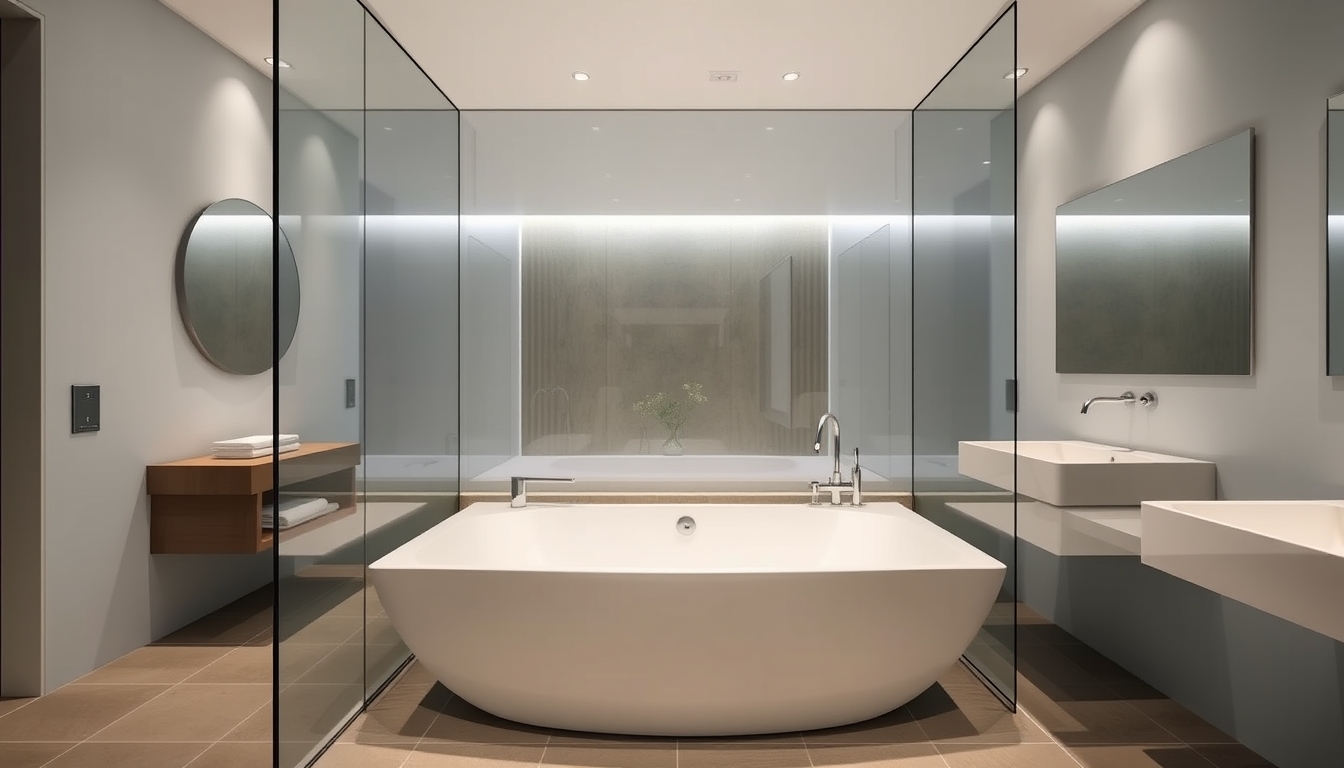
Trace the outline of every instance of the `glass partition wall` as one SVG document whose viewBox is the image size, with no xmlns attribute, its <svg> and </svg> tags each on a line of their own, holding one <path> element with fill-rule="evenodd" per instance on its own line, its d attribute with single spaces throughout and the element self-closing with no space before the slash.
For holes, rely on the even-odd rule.
<svg viewBox="0 0 1344 768">
<path fill-rule="evenodd" d="M 958 446 L 963 441 L 1002 441 L 1010 456 L 1016 452 L 1016 263 L 1015 234 L 1016 152 L 1016 9 L 1011 5 L 913 112 L 913 328 L 914 498 L 916 511 L 1009 566 L 1004 584 L 987 621 L 965 658 L 1010 704 L 1016 700 L 1016 482 L 1011 489 L 989 485 L 959 473 Z"/>
<path fill-rule="evenodd" d="M 272 714 L 276 765 L 285 768 L 308 764 L 409 657 L 366 578 L 367 565 L 457 510 L 458 356 L 458 114 L 454 107 L 378 23 L 355 0 L 280 0 L 277 8 L 276 135 L 278 225 L 293 246 L 299 272 L 299 322 L 292 350 L 275 368 L 276 435 L 298 435 L 300 449 L 277 457 L 274 530 L 276 588 L 275 693 Z"/>
<path fill-rule="evenodd" d="M 463 303 L 474 327 L 463 342 L 463 458 L 464 487 L 502 491 L 511 475 L 574 476 L 589 489 L 732 491 L 752 482 L 799 490 L 831 473 L 830 444 L 817 457 L 812 449 L 820 415 L 834 410 L 842 423 L 846 474 L 857 446 L 870 489 L 906 490 L 910 478 L 909 323 L 909 291 L 909 163 L 910 113 L 901 111 L 476 111 L 463 114 Z"/>
</svg>

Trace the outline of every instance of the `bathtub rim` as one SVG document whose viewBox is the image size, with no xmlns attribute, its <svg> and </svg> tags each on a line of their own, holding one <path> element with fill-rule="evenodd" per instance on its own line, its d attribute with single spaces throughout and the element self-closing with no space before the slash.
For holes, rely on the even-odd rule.
<svg viewBox="0 0 1344 768">
<path fill-rule="evenodd" d="M 412 546 L 428 546 L 422 539 L 460 519 L 466 521 L 483 517 L 542 509 L 577 509 L 596 506 L 623 506 L 616 505 L 530 503 L 526 508 L 514 509 L 506 501 L 473 503 L 368 565 L 370 571 L 409 571 L 413 570 L 491 573 L 527 573 L 532 574 L 662 576 L 690 577 L 712 575 L 753 576 L 787 574 L 811 575 L 897 572 L 910 571 L 932 572 L 941 571 L 1002 571 L 1006 577 L 1008 566 L 899 502 L 874 502 L 857 508 L 849 505 L 812 507 L 807 504 L 764 504 L 696 503 L 633 504 L 628 506 L 668 507 L 676 511 L 686 510 L 693 518 L 695 509 L 720 509 L 733 506 L 778 506 L 807 510 L 816 509 L 903 518 L 911 521 L 953 541 L 964 549 L 961 556 L 975 562 L 942 563 L 927 567 L 911 567 L 894 561 L 889 567 L 831 568 L 772 568 L 693 570 L 610 568 L 563 569 L 559 568 L 503 568 L 458 567 L 440 563 L 401 563 L 393 558 L 410 558 Z"/>
</svg>

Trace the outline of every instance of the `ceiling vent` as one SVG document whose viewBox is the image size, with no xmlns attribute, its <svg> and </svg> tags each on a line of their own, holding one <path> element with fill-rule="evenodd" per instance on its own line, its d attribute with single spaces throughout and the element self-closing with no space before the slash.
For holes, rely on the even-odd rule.
<svg viewBox="0 0 1344 768">
<path fill-rule="evenodd" d="M 710 82 L 736 82 L 738 79 L 739 72 L 735 71 L 712 71 L 708 73 Z"/>
</svg>

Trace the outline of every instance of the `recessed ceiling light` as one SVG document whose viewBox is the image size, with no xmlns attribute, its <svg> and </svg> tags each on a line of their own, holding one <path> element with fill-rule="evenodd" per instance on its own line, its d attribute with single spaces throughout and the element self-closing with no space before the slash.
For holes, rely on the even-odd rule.
<svg viewBox="0 0 1344 768">
<path fill-rule="evenodd" d="M 592 126 L 591 129 L 592 131 L 597 132 L 601 130 L 599 126 Z"/>
<path fill-rule="evenodd" d="M 613 198 L 612 197 L 611 202 L 616 203 L 620 202 L 619 198 Z"/>
<path fill-rule="evenodd" d="M 954 129 L 957 131 L 964 131 L 964 127 L 960 126 L 959 126 Z"/>
<path fill-rule="evenodd" d="M 577 81 L 585 81 L 589 80 L 589 76 L 587 73 L 580 71 L 576 71 L 572 73 L 572 78 Z"/>
<path fill-rule="evenodd" d="M 982 165 L 990 165 L 992 161 L 988 160 L 984 160 L 986 161 L 982 161 Z"/>
<path fill-rule="evenodd" d="M 291 65 L 283 60 L 278 60 L 273 57 L 266 57 L 264 60 L 266 64 L 274 67 L 278 66 L 280 68 L 291 68 Z"/>
<path fill-rule="evenodd" d="M 786 81 L 794 81 L 800 78 L 800 74 L 794 70 L 793 72 L 787 72 L 782 75 L 782 79 Z"/>
<path fill-rule="evenodd" d="M 1030 71 L 1026 68 L 1018 68 L 1004 75 L 1004 79 L 1013 80 L 1019 79 Z"/>
<path fill-rule="evenodd" d="M 389 126 L 385 126 L 382 128 L 386 131 L 393 131 L 393 128 Z"/>
<path fill-rule="evenodd" d="M 741 198 L 736 198 L 735 197 L 734 202 L 741 202 Z"/>
<path fill-rule="evenodd" d="M 774 127 L 772 126 L 768 126 L 764 129 L 767 131 L 773 131 L 774 129 Z"/>
</svg>

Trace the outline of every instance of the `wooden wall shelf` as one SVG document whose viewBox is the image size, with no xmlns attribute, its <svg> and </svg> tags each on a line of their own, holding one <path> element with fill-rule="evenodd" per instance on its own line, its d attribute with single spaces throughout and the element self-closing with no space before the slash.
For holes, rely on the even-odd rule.
<svg viewBox="0 0 1344 768">
<path fill-rule="evenodd" d="M 219 459 L 207 456 L 147 466 L 147 488 L 150 498 L 151 554 L 254 554 L 273 547 L 276 532 L 262 529 L 262 504 L 274 502 L 272 456 L 249 459 Z M 325 497 L 341 507 L 328 515 L 278 532 L 280 541 L 353 514 L 356 502 L 355 468 L 360 462 L 361 452 L 359 443 L 306 443 L 298 450 L 280 455 L 281 496 Z"/>
</svg>

